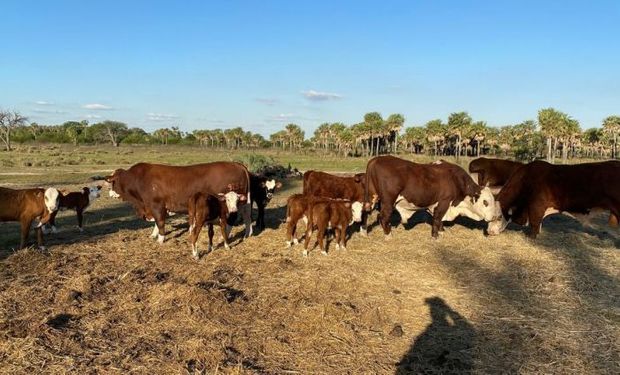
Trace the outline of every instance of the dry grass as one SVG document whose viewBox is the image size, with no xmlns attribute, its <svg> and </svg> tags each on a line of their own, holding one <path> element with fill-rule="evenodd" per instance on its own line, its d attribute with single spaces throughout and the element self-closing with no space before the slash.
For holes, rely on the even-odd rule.
<svg viewBox="0 0 620 375">
<path fill-rule="evenodd" d="M 80 235 L 75 229 L 74 213 L 59 214 L 60 234 L 47 237 L 48 254 L 33 250 L 11 251 L 5 245 L 17 243 L 14 224 L 0 224 L 5 249 L 0 254 L 0 373 L 244 373 L 303 374 L 424 372 L 429 373 L 620 373 L 620 232 L 605 227 L 605 217 L 596 218 L 594 229 L 585 229 L 571 219 L 562 217 L 547 219 L 539 239 L 532 242 L 515 229 L 496 237 L 484 237 L 481 224 L 461 219 L 433 242 L 425 214 L 416 214 L 407 228 L 398 227 L 391 242 L 385 242 L 379 227 L 374 227 L 367 239 L 353 233 L 345 252 L 336 252 L 332 244 L 328 257 L 315 250 L 304 260 L 300 248 L 284 249 L 283 205 L 287 196 L 299 190 L 299 181 L 291 181 L 267 210 L 267 231 L 239 243 L 243 226 L 235 227 L 236 244 L 229 252 L 220 247 L 197 262 L 191 258 L 184 217 L 176 217 L 169 226 L 168 241 L 161 247 L 149 238 L 150 227 L 134 218 L 131 209 L 107 198 L 97 201 L 86 218 L 86 232 Z M 206 248 L 206 234 L 199 241 Z"/>
</svg>

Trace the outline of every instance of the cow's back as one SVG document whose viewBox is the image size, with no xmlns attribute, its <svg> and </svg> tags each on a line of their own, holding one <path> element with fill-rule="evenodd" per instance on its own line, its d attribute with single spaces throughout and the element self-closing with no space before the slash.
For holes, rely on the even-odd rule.
<svg viewBox="0 0 620 375">
<path fill-rule="evenodd" d="M 303 194 L 311 196 L 338 199 L 345 199 L 362 202 L 364 198 L 364 192 L 365 174 L 358 174 L 354 176 L 337 176 L 323 172 L 317 171 L 306 171 L 304 175 Z"/>
<path fill-rule="evenodd" d="M 39 188 L 29 189 L 22 189 L 18 190 L 8 188 L 0 187 L 0 221 L 11 221 L 18 220 L 23 214 L 34 217 L 45 215 L 46 211 L 44 199 L 44 190 Z"/>
</svg>

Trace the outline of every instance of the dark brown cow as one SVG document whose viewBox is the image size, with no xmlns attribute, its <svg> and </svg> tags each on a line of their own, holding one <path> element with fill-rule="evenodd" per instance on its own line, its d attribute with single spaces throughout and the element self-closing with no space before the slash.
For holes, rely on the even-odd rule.
<svg viewBox="0 0 620 375">
<path fill-rule="evenodd" d="M 364 203 L 364 195 L 365 173 L 359 173 L 353 176 L 347 177 L 337 176 L 323 172 L 310 170 L 305 172 L 303 176 L 303 194 L 316 197 L 322 197 L 336 199 L 345 199 L 354 202 Z M 360 233 L 366 236 L 367 228 L 367 216 L 366 212 L 362 212 L 362 219 L 360 227 Z"/>
<path fill-rule="evenodd" d="M 503 186 L 507 182 L 509 178 L 523 163 L 502 159 L 480 157 L 470 162 L 469 167 L 469 172 L 477 174 L 477 181 L 480 186 L 488 186 L 493 188 L 497 188 Z"/>
<path fill-rule="evenodd" d="M 83 213 L 86 209 L 95 199 L 99 198 L 100 194 L 101 186 L 96 186 L 92 187 L 84 187 L 81 192 L 72 192 L 65 194 L 61 192 L 59 196 L 59 210 L 61 211 L 65 209 L 71 209 L 76 211 L 78 223 L 78 228 L 81 233 L 83 230 Z M 55 211 L 51 216 L 49 223 L 51 226 L 52 233 L 58 232 L 54 221 L 59 211 Z"/>
<path fill-rule="evenodd" d="M 461 214 L 476 220 L 483 220 L 490 221 L 494 219 L 494 197 L 488 187 L 482 188 L 476 184 L 463 169 L 456 165 L 445 162 L 429 164 L 420 164 L 390 156 L 380 156 L 369 161 L 367 165 L 365 199 L 367 211 L 371 209 L 374 201 L 379 200 L 381 207 L 379 218 L 385 234 L 389 238 L 391 228 L 389 223 L 394 207 L 399 211 L 403 223 L 407 221 L 416 210 L 427 210 L 433 215 L 432 236 L 437 237 L 443 221 L 451 221 Z"/>
<path fill-rule="evenodd" d="M 200 253 L 196 244 L 203 226 L 208 224 L 208 231 L 209 243 L 207 252 L 211 252 L 213 248 L 213 234 L 214 236 L 213 224 L 219 224 L 224 242 L 224 247 L 229 250 L 228 235 L 229 229 L 227 223 L 229 212 L 225 201 L 239 199 L 232 196 L 238 194 L 234 192 L 228 192 L 223 196 L 205 195 L 202 193 L 196 193 L 190 200 L 188 204 L 188 214 L 190 238 L 190 244 L 192 249 L 192 253 L 195 258 L 199 259 Z"/>
<path fill-rule="evenodd" d="M 587 215 L 594 210 L 610 210 L 610 224 L 617 222 L 620 212 L 620 162 L 612 161 L 571 165 L 555 165 L 542 161 L 535 161 L 520 168 L 513 174 L 497 196 L 496 215 L 499 219 L 490 223 L 488 229 L 489 234 L 498 234 L 504 230 L 510 221 L 523 225 L 529 224 L 531 237 L 535 238 L 539 234 L 543 218 L 551 214 L 558 213 L 574 214 L 580 216 Z"/>
<path fill-rule="evenodd" d="M 323 254 L 327 256 L 327 245 L 324 240 L 327 228 L 331 225 L 335 233 L 336 249 L 346 250 L 346 232 L 348 225 L 355 221 L 361 221 L 361 216 L 354 218 L 353 213 L 353 205 L 359 205 L 360 213 L 362 204 L 358 202 L 351 203 L 349 200 L 327 199 L 319 199 L 310 199 L 307 211 L 308 221 L 303 254 L 304 256 L 308 256 L 308 247 L 315 225 L 317 229 L 317 240 L 321 249 Z"/>
<path fill-rule="evenodd" d="M 165 218 L 172 212 L 187 212 L 190 199 L 197 193 L 216 196 L 224 194 L 232 190 L 238 194 L 238 200 L 247 203 L 250 197 L 250 182 L 249 173 L 246 167 L 239 163 L 231 162 L 214 162 L 187 166 L 175 166 L 145 163 L 138 163 L 127 170 L 123 169 L 116 170 L 113 175 L 106 178 L 107 182 L 111 184 L 110 196 L 123 199 L 133 205 L 138 215 L 147 220 L 153 219 L 156 224 L 152 235 L 157 238 L 159 243 L 163 243 L 165 231 Z M 251 209 L 249 204 L 243 204 L 240 208 L 245 225 L 245 237 L 252 235 L 251 216 Z M 226 201 L 229 212 L 237 212 L 237 201 Z"/>
<path fill-rule="evenodd" d="M 58 209 L 58 190 L 53 188 L 44 189 L 40 188 L 18 190 L 0 187 L 0 222 L 11 221 L 19 221 L 21 226 L 20 249 L 25 246 L 30 230 L 31 224 L 35 219 L 39 221 L 36 227 L 37 241 L 39 248 L 44 249 L 41 227 L 49 221 L 51 214 Z"/>
</svg>

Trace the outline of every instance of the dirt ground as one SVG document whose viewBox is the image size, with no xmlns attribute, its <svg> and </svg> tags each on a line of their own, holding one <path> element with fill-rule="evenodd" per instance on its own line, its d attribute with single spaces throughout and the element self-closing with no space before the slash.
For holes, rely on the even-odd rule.
<svg viewBox="0 0 620 375">
<path fill-rule="evenodd" d="M 76 231 L 73 211 L 59 214 L 60 233 L 46 236 L 48 253 L 32 249 L 12 251 L 18 240 L 15 223 L 1 223 L 0 280 L 0 373 L 249 373 L 288 374 L 493 373 L 620 374 L 620 231 L 606 227 L 606 216 L 597 217 L 592 228 L 584 228 L 571 218 L 557 216 L 546 219 L 539 239 L 531 242 L 516 226 L 496 238 L 483 235 L 484 224 L 461 218 L 436 240 L 431 240 L 427 214 L 417 213 L 405 227 L 398 225 L 391 241 L 385 241 L 380 227 L 374 226 L 366 239 L 352 229 L 346 251 L 335 251 L 333 244 L 327 257 L 316 250 L 303 259 L 300 246 L 285 249 L 285 197 L 300 190 L 300 181 L 289 181 L 267 209 L 267 230 L 242 242 L 243 225 L 234 228 L 235 244 L 228 252 L 221 245 L 198 261 L 193 259 L 188 245 L 186 219 L 182 215 L 171 219 L 166 243 L 160 246 L 150 238 L 151 224 L 137 220 L 129 207 L 104 195 L 85 215 L 85 233 Z M 206 250 L 206 230 L 198 243 Z"/>
</svg>

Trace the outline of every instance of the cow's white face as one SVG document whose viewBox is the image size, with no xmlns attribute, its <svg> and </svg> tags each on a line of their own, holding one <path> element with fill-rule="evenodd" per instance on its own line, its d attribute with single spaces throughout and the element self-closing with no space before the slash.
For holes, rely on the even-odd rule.
<svg viewBox="0 0 620 375">
<path fill-rule="evenodd" d="M 45 207 L 46 205 L 47 210 L 51 213 L 58 210 L 59 204 L 59 194 L 60 194 L 58 190 L 54 188 L 49 188 L 45 190 L 44 197 Z"/>
<path fill-rule="evenodd" d="M 100 197 L 101 186 L 95 186 L 89 188 L 89 202 L 91 202 Z"/>
<path fill-rule="evenodd" d="M 242 200 L 242 196 L 237 193 L 233 191 L 229 192 L 225 194 L 221 193 L 218 194 L 218 198 L 221 200 L 226 202 L 226 205 L 229 213 L 232 213 L 237 212 L 237 205 L 240 200 Z"/>
<path fill-rule="evenodd" d="M 495 220 L 498 216 L 497 217 L 496 202 L 494 196 L 490 188 L 484 187 L 481 191 L 479 198 L 473 204 L 475 212 L 482 217 L 482 219 L 488 222 Z"/>
<path fill-rule="evenodd" d="M 489 222 L 487 229 L 487 233 L 490 235 L 497 235 L 504 231 L 507 226 L 509 222 L 503 215 L 501 208 L 500 202 L 496 200 L 494 208 L 495 215 L 495 220 Z"/>
<path fill-rule="evenodd" d="M 357 201 L 353 202 L 351 206 L 352 214 L 352 221 L 357 222 L 361 222 L 362 220 L 363 204 L 360 202 Z"/>
</svg>

